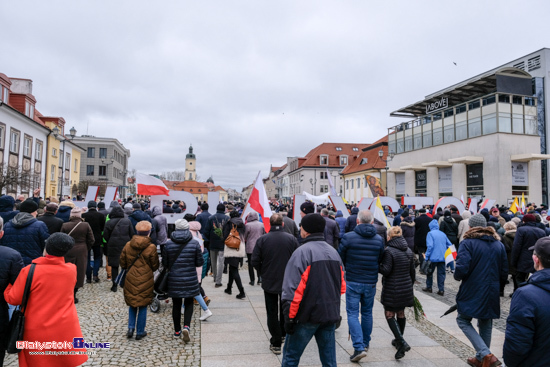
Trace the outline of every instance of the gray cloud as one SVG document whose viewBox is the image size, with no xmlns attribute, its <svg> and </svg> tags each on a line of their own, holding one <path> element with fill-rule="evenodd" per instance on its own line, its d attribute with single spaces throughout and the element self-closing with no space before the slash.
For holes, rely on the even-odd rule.
<svg viewBox="0 0 550 367">
<path fill-rule="evenodd" d="M 171 1 L 153 3 L 144 1 L 12 2 L 3 5 L 0 20 L 3 30 L 1 71 L 9 76 L 33 79 L 37 108 L 45 115 L 62 116 L 81 133 L 116 137 L 132 151 L 130 167 L 148 173 L 182 169 L 189 142 L 195 147 L 199 174 L 203 180 L 212 174 L 217 184 L 238 189 L 251 183 L 260 169 L 265 176 L 270 165 L 284 164 L 287 156 L 305 155 L 311 148 L 323 142 L 371 143 L 383 136 L 389 127 L 401 121 L 389 117 L 390 112 L 421 99 L 428 94 L 546 46 L 537 34 L 549 34 L 548 23 L 533 23 L 533 11 L 544 15 L 550 5 L 543 1 L 532 2 L 529 7 L 518 8 L 513 1 L 463 1 L 459 5 L 430 1 L 367 2 L 363 1 L 334 2 L 321 0 L 300 2 L 216 1 L 207 2 Z"/>
</svg>

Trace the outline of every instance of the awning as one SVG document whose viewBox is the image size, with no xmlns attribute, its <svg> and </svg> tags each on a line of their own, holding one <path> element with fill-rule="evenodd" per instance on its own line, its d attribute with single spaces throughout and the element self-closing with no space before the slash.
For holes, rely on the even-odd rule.
<svg viewBox="0 0 550 367">
<path fill-rule="evenodd" d="M 422 166 L 425 167 L 437 167 L 441 168 L 452 167 L 452 163 L 450 163 L 447 161 L 432 161 L 434 162 L 423 163 Z"/>
<path fill-rule="evenodd" d="M 406 165 L 408 166 L 404 166 L 400 167 L 400 170 L 408 170 L 421 171 L 426 169 L 427 168 L 421 165 Z"/>
<path fill-rule="evenodd" d="M 483 163 L 484 160 L 483 157 L 471 156 L 465 156 L 463 157 L 449 159 L 449 163 L 459 163 L 468 164 Z"/>
<path fill-rule="evenodd" d="M 550 159 L 550 154 L 545 154 L 530 153 L 526 154 L 522 154 L 512 155 L 510 156 L 511 160 L 511 161 L 526 162 L 537 160 L 543 160 Z"/>
</svg>

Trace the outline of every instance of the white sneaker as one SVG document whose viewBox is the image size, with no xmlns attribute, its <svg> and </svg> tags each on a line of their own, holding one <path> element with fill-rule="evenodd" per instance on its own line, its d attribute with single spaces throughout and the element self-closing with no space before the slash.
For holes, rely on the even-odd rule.
<svg viewBox="0 0 550 367">
<path fill-rule="evenodd" d="M 202 322 L 203 321 L 207 319 L 211 316 L 212 316 L 212 312 L 208 309 L 205 311 L 203 311 L 203 315 L 199 318 Z"/>
</svg>

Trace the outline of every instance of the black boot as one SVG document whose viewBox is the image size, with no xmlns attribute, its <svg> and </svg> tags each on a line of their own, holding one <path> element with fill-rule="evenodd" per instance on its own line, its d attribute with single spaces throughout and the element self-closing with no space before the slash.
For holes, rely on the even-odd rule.
<svg viewBox="0 0 550 367">
<path fill-rule="evenodd" d="M 76 304 L 78 303 L 78 299 L 76 298 L 76 294 L 78 290 L 78 288 L 75 288 L 74 291 L 74 303 Z"/>
<path fill-rule="evenodd" d="M 400 332 L 401 330 L 401 334 L 404 338 L 404 332 L 406 324 L 406 318 L 397 318 L 397 322 L 399 326 Z M 405 340 L 403 340 L 405 349 L 406 352 L 410 351 L 411 348 Z"/>
<path fill-rule="evenodd" d="M 244 299 L 246 296 L 244 290 L 244 288 L 239 288 L 239 294 L 237 295 L 236 296 L 237 299 Z"/>
<path fill-rule="evenodd" d="M 395 355 L 395 359 L 400 359 L 404 357 L 405 355 L 405 342 L 398 324 L 395 318 L 390 318 L 392 319 L 387 319 L 387 322 L 394 336 L 395 336 L 397 351 Z"/>
</svg>

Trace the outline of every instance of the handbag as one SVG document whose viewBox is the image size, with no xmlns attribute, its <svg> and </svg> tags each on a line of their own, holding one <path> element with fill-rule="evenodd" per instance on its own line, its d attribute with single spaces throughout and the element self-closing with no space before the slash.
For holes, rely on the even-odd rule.
<svg viewBox="0 0 550 367">
<path fill-rule="evenodd" d="M 131 267 L 132 267 L 139 258 L 140 257 L 143 250 L 138 254 L 138 255 L 134 261 L 132 263 L 127 269 L 122 269 L 120 273 L 117 276 L 115 280 L 115 283 L 121 287 L 124 288 L 126 276 Z"/>
<path fill-rule="evenodd" d="M 32 264 L 29 271 L 26 281 L 21 306 L 19 310 L 14 311 L 8 327 L 9 332 L 8 335 L 8 339 L 7 352 L 11 354 L 17 353 L 22 350 L 16 347 L 17 341 L 25 340 L 23 338 L 25 319 L 24 313 L 25 313 L 27 302 L 30 295 L 30 290 L 33 278 L 34 271 L 37 264 Z"/>
<path fill-rule="evenodd" d="M 231 230 L 228 236 L 225 240 L 224 242 L 227 247 L 238 250 L 241 244 L 241 241 L 240 236 L 235 225 L 233 225 Z"/>
<path fill-rule="evenodd" d="M 177 260 L 185 247 L 187 243 L 186 242 L 181 248 L 171 265 L 167 263 L 167 267 L 162 269 L 162 270 L 158 276 L 154 283 L 154 291 L 160 294 L 164 294 L 167 293 L 168 287 L 168 279 L 171 268 Z"/>
<path fill-rule="evenodd" d="M 425 260 L 422 264 L 421 269 L 424 273 L 428 274 L 432 274 L 434 270 L 432 266 L 432 262 L 429 260 Z"/>
</svg>

